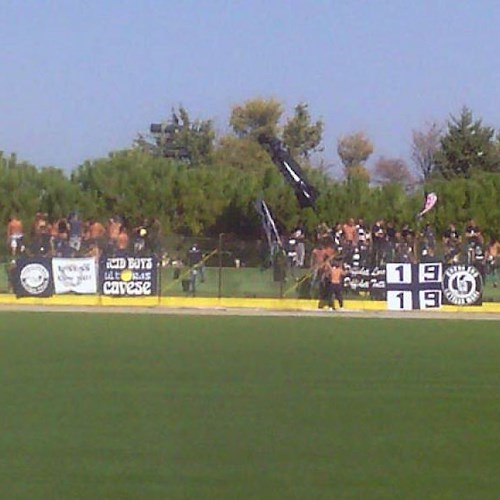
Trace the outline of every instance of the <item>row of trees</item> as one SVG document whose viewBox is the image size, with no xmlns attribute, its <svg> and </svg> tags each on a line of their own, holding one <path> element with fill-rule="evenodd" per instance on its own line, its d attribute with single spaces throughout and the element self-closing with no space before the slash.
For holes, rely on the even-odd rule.
<svg viewBox="0 0 500 500">
<path fill-rule="evenodd" d="M 371 173 L 365 165 L 375 149 L 371 141 L 361 132 L 342 137 L 338 142 L 338 153 L 346 173 L 343 181 L 333 180 L 324 166 L 311 166 L 311 156 L 322 149 L 323 121 L 311 119 L 307 105 L 299 104 L 292 115 L 282 126 L 283 108 L 276 100 L 256 99 L 234 108 L 230 119 L 231 133 L 217 139 L 212 121 L 192 120 L 184 107 L 174 111 L 166 122 L 152 126 L 150 134 L 139 136 L 131 148 L 94 161 L 87 161 L 69 175 L 56 168 L 39 169 L 16 158 L 0 156 L 0 212 L 4 221 L 15 211 L 28 222 L 37 211 L 46 212 L 54 220 L 78 208 L 85 216 L 104 220 L 116 213 L 134 221 L 144 217 L 160 217 L 164 231 L 196 235 L 212 235 L 223 232 L 245 237 L 257 237 L 260 231 L 260 221 L 254 207 L 256 198 L 264 197 L 284 232 L 302 222 L 310 232 L 322 221 L 331 223 L 351 217 L 362 217 L 370 223 L 377 217 L 415 224 L 415 216 L 422 203 L 422 186 L 413 184 L 408 166 L 400 159 L 380 158 Z M 500 227 L 500 160 L 499 139 L 492 129 L 473 119 L 472 113 L 465 108 L 457 119 L 452 117 L 444 129 L 433 125 L 413 135 L 413 158 L 425 181 L 425 188 L 437 191 L 440 201 L 428 219 L 440 232 L 451 220 L 461 224 L 473 216 L 481 226 L 497 233 Z M 292 190 L 285 183 L 258 140 L 262 135 L 280 137 L 303 166 L 311 182 L 321 192 L 315 209 L 300 210 Z M 381 183 L 370 182 L 370 177 L 380 179 Z"/>
<path fill-rule="evenodd" d="M 171 116 L 165 123 L 157 125 L 148 140 L 140 135 L 135 146 L 154 155 L 182 159 L 193 165 L 212 163 L 214 158 L 219 161 L 228 155 L 233 160 L 244 153 L 251 159 L 263 160 L 254 147 L 260 136 L 280 137 L 294 156 L 304 162 L 309 162 L 313 153 L 322 150 L 324 124 L 321 118 L 313 122 L 306 104 L 299 104 L 295 107 L 293 116 L 281 126 L 284 111 L 280 103 L 273 99 L 255 99 L 233 108 L 229 124 L 233 132 L 217 140 L 211 120 L 191 122 L 186 110 L 181 107 L 177 112 L 173 110 Z M 376 183 L 397 182 L 408 184 L 437 177 L 448 179 L 456 177 L 468 177 L 478 171 L 500 172 L 500 135 L 491 127 L 483 125 L 481 119 L 474 119 L 472 111 L 464 107 L 457 117 L 452 116 L 444 126 L 431 123 L 413 132 L 411 148 L 412 169 L 403 159 L 379 157 L 371 171 L 365 165 L 374 152 L 374 145 L 364 132 L 359 131 L 340 138 L 337 144 L 337 152 L 344 168 L 345 177 L 361 177 Z"/>
</svg>

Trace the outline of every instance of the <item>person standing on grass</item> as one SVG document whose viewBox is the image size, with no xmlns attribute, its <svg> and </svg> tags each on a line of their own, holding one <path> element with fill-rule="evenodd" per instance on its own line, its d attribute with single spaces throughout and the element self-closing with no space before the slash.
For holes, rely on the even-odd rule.
<svg viewBox="0 0 500 500">
<path fill-rule="evenodd" d="M 498 285 L 497 280 L 497 275 L 498 261 L 500 253 L 500 243 L 494 235 L 491 239 L 487 247 L 486 254 L 486 263 L 488 274 L 490 275 L 493 282 L 493 287 L 497 288 Z"/>
<path fill-rule="evenodd" d="M 345 274 L 342 265 L 339 260 L 333 259 L 331 263 L 328 267 L 329 277 L 328 302 L 329 311 L 335 310 L 334 300 L 337 299 L 339 303 L 339 308 L 342 309 L 343 307 L 343 298 L 342 293 L 343 279 Z"/>
<path fill-rule="evenodd" d="M 310 288 L 310 293 L 311 297 L 319 296 L 319 287 L 321 279 L 322 266 L 324 261 L 324 244 L 320 241 L 314 248 L 311 253 L 310 258 L 310 270 L 311 275 Z"/>
<path fill-rule="evenodd" d="M 329 256 L 325 253 L 322 254 L 323 260 L 321 264 L 318 268 L 319 285 L 318 294 L 318 309 L 322 309 L 328 305 L 329 301 L 330 279 L 330 271 L 331 267 L 329 261 Z"/>
<path fill-rule="evenodd" d="M 203 255 L 201 251 L 195 242 L 188 251 L 187 260 L 188 260 L 188 264 L 191 269 L 190 274 L 191 286 L 191 290 L 194 296 L 196 286 L 196 279 L 199 273 L 200 280 L 202 283 L 205 281 Z"/>
</svg>

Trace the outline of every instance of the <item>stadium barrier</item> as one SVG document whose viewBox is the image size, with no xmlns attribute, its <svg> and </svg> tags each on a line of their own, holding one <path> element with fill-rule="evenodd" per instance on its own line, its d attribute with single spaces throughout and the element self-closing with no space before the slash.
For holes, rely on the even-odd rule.
<svg viewBox="0 0 500 500">
<path fill-rule="evenodd" d="M 287 242 L 282 251 L 271 252 L 263 240 L 242 240 L 234 238 L 230 235 L 221 234 L 216 238 L 196 238 L 171 235 L 162 242 L 161 250 L 147 256 L 147 247 L 142 252 L 114 253 L 96 263 L 92 258 L 82 257 L 69 259 L 57 257 L 51 258 L 21 255 L 14 262 L 10 261 L 0 268 L 0 293 L 15 293 L 19 296 L 31 294 L 18 288 L 22 273 L 16 273 L 23 261 L 31 262 L 24 276 L 35 290 L 48 279 L 44 293 L 51 295 L 79 295 L 94 294 L 105 297 L 149 297 L 157 303 L 164 299 L 184 299 L 194 304 L 193 299 L 237 299 L 258 299 L 314 302 L 318 297 L 319 287 L 314 271 L 308 266 L 313 244 L 305 240 L 305 259 L 298 259 L 297 248 Z M 386 286 L 385 265 L 373 265 L 372 254 L 351 252 L 343 256 L 347 271 L 344 281 L 344 295 L 347 300 L 365 304 L 386 300 Z M 482 299 L 487 302 L 500 301 L 500 294 L 492 285 L 488 268 L 484 266 L 479 274 L 485 278 Z M 443 252 L 439 250 L 433 259 L 443 260 Z"/>
</svg>

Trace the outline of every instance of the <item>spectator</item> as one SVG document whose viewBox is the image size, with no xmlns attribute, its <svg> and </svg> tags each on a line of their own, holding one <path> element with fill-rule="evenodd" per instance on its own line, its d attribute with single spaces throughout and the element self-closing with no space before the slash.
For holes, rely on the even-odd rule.
<svg viewBox="0 0 500 500">
<path fill-rule="evenodd" d="M 336 223 L 334 227 L 333 232 L 333 246 L 337 253 L 342 253 L 344 249 L 344 235 L 343 231 L 342 226 L 340 223 Z"/>
<path fill-rule="evenodd" d="M 397 233 L 394 221 L 388 221 L 386 225 L 386 261 L 389 262 L 394 261 L 395 257 L 397 238 Z"/>
<path fill-rule="evenodd" d="M 332 235 L 332 231 L 330 227 L 324 222 L 323 222 L 318 225 L 316 232 L 317 241 L 320 241 L 324 243 L 331 239 Z"/>
<path fill-rule="evenodd" d="M 404 224 L 402 229 L 401 232 L 401 236 L 407 243 L 412 244 L 415 233 L 414 233 L 413 229 L 410 228 L 409 224 Z"/>
<path fill-rule="evenodd" d="M 148 239 L 149 249 L 153 255 L 160 256 L 161 252 L 161 225 L 160 221 L 157 217 L 153 217 L 150 224 L 148 229 L 149 235 Z"/>
<path fill-rule="evenodd" d="M 386 234 L 384 220 L 379 218 L 372 227 L 373 256 L 373 267 L 379 267 L 385 263 L 385 256 Z"/>
<path fill-rule="evenodd" d="M 395 234 L 397 239 L 396 248 L 395 261 L 403 263 L 412 263 L 416 262 L 414 255 L 411 239 L 407 233 L 406 238 L 399 232 Z"/>
<path fill-rule="evenodd" d="M 343 281 L 345 274 L 343 267 L 339 260 L 333 259 L 325 268 L 328 278 L 328 306 L 330 311 L 335 310 L 335 306 L 334 302 L 335 298 L 339 304 L 339 308 L 342 309 L 343 307 L 343 297 L 342 293 Z"/>
<path fill-rule="evenodd" d="M 322 263 L 318 270 L 319 274 L 318 307 L 319 309 L 323 309 L 327 305 L 329 301 L 330 281 L 330 269 L 329 258 L 327 254 L 324 254 Z"/>
<path fill-rule="evenodd" d="M 52 219 L 50 219 L 48 223 L 48 229 L 50 234 L 53 241 L 58 237 L 58 222 Z"/>
<path fill-rule="evenodd" d="M 465 231 L 465 236 L 467 244 L 476 243 L 483 243 L 483 237 L 481 232 L 479 228 L 475 222 L 474 219 L 470 219 L 467 224 Z"/>
<path fill-rule="evenodd" d="M 476 250 L 479 245 L 480 249 L 483 242 L 483 238 L 480 230 L 473 219 L 470 219 L 465 229 L 466 256 L 467 262 L 470 265 L 474 264 L 476 256 Z M 480 255 L 482 250 L 479 250 Z"/>
<path fill-rule="evenodd" d="M 54 253 L 53 243 L 53 239 L 51 233 L 50 225 L 46 224 L 40 226 L 38 234 L 34 236 L 30 248 L 31 253 L 35 255 L 49 256 Z"/>
<path fill-rule="evenodd" d="M 12 257 L 14 257 L 21 251 L 23 247 L 22 243 L 23 237 L 23 225 L 21 220 L 14 215 L 9 218 L 7 226 L 7 230 L 8 248 Z"/>
<path fill-rule="evenodd" d="M 479 271 L 484 281 L 486 277 L 486 257 L 485 252 L 482 245 L 477 241 L 471 248 L 471 255 L 470 260 L 468 263 L 476 267 Z"/>
<path fill-rule="evenodd" d="M 68 226 L 69 244 L 70 248 L 72 248 L 74 253 L 78 253 L 80 251 L 82 239 L 82 222 L 77 212 L 74 212 L 69 215 L 68 220 Z"/>
<path fill-rule="evenodd" d="M 358 244 L 360 245 L 364 244 L 368 246 L 370 238 L 370 234 L 369 231 L 362 218 L 359 218 L 356 225 L 357 237 Z"/>
<path fill-rule="evenodd" d="M 148 228 L 147 230 L 148 224 L 147 219 L 144 219 L 142 223 L 137 226 L 134 230 L 134 255 L 141 255 L 145 252 L 146 246 L 146 242 L 148 238 Z"/>
<path fill-rule="evenodd" d="M 324 252 L 324 256 L 326 256 L 327 260 L 331 260 L 333 257 L 337 256 L 339 252 L 336 249 L 334 245 L 330 242 L 325 245 L 323 251 Z"/>
<path fill-rule="evenodd" d="M 313 249 L 311 253 L 310 260 L 311 278 L 310 289 L 310 293 L 311 297 L 315 297 L 318 295 L 319 285 L 321 278 L 321 266 L 323 265 L 325 254 L 324 247 L 323 243 L 319 242 Z"/>
<path fill-rule="evenodd" d="M 421 235 L 422 240 L 426 248 L 434 254 L 436 246 L 436 237 L 434 231 L 432 227 L 429 223 L 427 223 Z"/>
<path fill-rule="evenodd" d="M 47 214 L 42 212 L 37 212 L 35 216 L 35 217 L 32 228 L 32 232 L 35 237 L 41 235 L 48 224 L 47 218 Z"/>
<path fill-rule="evenodd" d="M 487 274 L 492 277 L 493 285 L 496 289 L 497 285 L 497 278 L 498 258 L 500 251 L 500 242 L 495 238 L 497 237 L 492 237 L 487 247 L 486 254 Z"/>
<path fill-rule="evenodd" d="M 342 230 L 344 237 L 345 245 L 347 250 L 350 251 L 357 245 L 358 241 L 358 234 L 356 226 L 353 218 L 349 218 L 348 222 L 342 226 Z"/>
<path fill-rule="evenodd" d="M 109 253 L 113 253 L 118 247 L 118 241 L 122 226 L 122 225 L 116 216 L 109 218 L 106 230 L 108 239 L 108 249 Z"/>
<path fill-rule="evenodd" d="M 95 219 L 89 219 L 89 241 L 90 245 L 96 244 L 101 251 L 104 247 L 104 240 L 106 233 L 104 226 L 98 221 L 93 220 Z"/>
<path fill-rule="evenodd" d="M 70 257 L 72 253 L 72 250 L 69 245 L 68 230 L 68 226 L 67 222 L 65 218 L 62 218 L 56 222 L 53 227 L 53 234 L 56 236 L 53 236 L 53 250 L 54 256 L 59 257 Z"/>
<path fill-rule="evenodd" d="M 444 250 L 444 259 L 446 263 L 452 263 L 457 262 L 460 254 L 461 235 L 458 232 L 454 223 L 450 223 L 448 229 L 444 233 L 442 238 Z"/>
<path fill-rule="evenodd" d="M 356 226 L 357 230 L 358 240 L 357 248 L 354 249 L 353 260 L 355 255 L 358 255 L 357 263 L 361 267 L 367 267 L 369 264 L 370 238 L 370 232 L 368 228 L 365 224 L 363 219 L 358 219 L 358 222 Z"/>
<path fill-rule="evenodd" d="M 204 266 L 202 253 L 195 242 L 188 252 L 187 260 L 190 268 L 190 290 L 194 297 L 196 293 L 196 284 L 198 273 L 200 276 L 200 280 L 203 284 L 204 280 Z"/>
<path fill-rule="evenodd" d="M 129 245 L 129 237 L 125 225 L 121 224 L 116 242 L 116 256 L 124 256 L 127 254 Z"/>
<path fill-rule="evenodd" d="M 296 240 L 295 249 L 296 254 L 295 259 L 295 265 L 303 269 L 305 260 L 305 233 L 303 227 L 300 225 L 295 228 L 292 237 Z"/>
<path fill-rule="evenodd" d="M 69 229 L 67 221 L 65 218 L 61 218 L 57 223 L 56 228 L 57 226 L 57 236 L 62 239 L 67 240 L 68 240 L 68 237 Z"/>
</svg>

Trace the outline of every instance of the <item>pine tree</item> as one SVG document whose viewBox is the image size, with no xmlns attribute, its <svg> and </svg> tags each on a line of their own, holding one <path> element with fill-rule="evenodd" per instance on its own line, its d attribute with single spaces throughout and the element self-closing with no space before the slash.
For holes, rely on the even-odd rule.
<svg viewBox="0 0 500 500">
<path fill-rule="evenodd" d="M 457 176 L 468 178 L 475 172 L 479 171 L 500 172 L 499 156 L 495 146 L 495 133 L 493 128 L 482 125 L 482 121 L 473 119 L 472 112 L 464 106 L 459 117 L 452 117 L 448 122 L 448 130 L 441 140 L 441 148 L 436 154 L 436 171 L 446 179 L 450 179 Z"/>
</svg>

